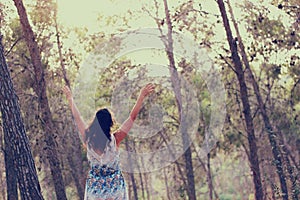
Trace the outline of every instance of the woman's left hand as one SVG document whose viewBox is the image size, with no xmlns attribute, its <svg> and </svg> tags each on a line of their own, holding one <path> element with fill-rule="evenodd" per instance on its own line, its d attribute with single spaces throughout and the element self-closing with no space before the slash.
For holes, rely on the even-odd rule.
<svg viewBox="0 0 300 200">
<path fill-rule="evenodd" d="M 145 97 L 152 93 L 155 89 L 155 85 L 153 83 L 149 83 L 141 89 L 140 94 L 142 97 Z"/>
<path fill-rule="evenodd" d="M 72 93 L 69 87 L 68 86 L 64 86 L 63 89 L 62 89 L 65 94 L 68 101 L 71 101 L 73 98 Z"/>
</svg>

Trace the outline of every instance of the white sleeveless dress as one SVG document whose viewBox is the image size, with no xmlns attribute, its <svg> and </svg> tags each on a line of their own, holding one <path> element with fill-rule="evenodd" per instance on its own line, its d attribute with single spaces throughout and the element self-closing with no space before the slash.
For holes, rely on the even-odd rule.
<svg viewBox="0 0 300 200">
<path fill-rule="evenodd" d="M 103 154 L 99 155 L 92 149 L 88 147 L 87 150 L 87 156 L 91 168 L 88 175 L 86 180 L 85 195 L 85 200 L 128 200 L 126 189 L 126 184 L 119 165 L 121 160 L 119 158 L 120 154 L 117 148 L 116 141 L 114 134 L 111 135 L 111 140 L 105 149 Z"/>
</svg>

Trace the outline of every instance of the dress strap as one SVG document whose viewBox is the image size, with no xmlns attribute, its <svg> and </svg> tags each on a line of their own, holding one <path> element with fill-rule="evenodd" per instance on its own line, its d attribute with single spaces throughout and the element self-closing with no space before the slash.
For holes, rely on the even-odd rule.
<svg viewBox="0 0 300 200">
<path fill-rule="evenodd" d="M 114 134 L 111 134 L 111 137 L 113 141 L 112 140 L 113 144 L 113 146 L 115 150 L 117 146 L 116 141 Z"/>
</svg>

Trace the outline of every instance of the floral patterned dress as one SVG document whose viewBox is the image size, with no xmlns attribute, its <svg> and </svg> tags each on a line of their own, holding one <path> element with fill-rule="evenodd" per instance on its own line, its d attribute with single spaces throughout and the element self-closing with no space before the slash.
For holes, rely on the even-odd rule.
<svg viewBox="0 0 300 200">
<path fill-rule="evenodd" d="M 124 178 L 121 172 L 119 158 L 120 154 L 117 148 L 116 141 L 114 134 L 112 134 L 110 143 L 106 147 L 103 154 L 99 155 L 92 149 L 88 147 L 87 150 L 87 155 L 91 169 L 88 174 L 86 182 L 85 195 L 85 200 L 126 200 L 128 199 L 126 190 L 126 186 Z"/>
</svg>

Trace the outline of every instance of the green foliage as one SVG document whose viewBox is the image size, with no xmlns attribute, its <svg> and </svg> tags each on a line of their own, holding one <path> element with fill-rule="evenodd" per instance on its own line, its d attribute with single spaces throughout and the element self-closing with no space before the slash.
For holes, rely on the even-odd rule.
<svg viewBox="0 0 300 200">
<path fill-rule="evenodd" d="M 245 44 L 248 57 L 261 91 L 271 122 L 284 137 L 291 150 L 293 157 L 298 152 L 297 145 L 300 135 L 299 119 L 300 109 L 300 86 L 298 82 L 300 74 L 299 61 L 299 33 L 296 29 L 297 12 L 291 6 L 299 6 L 299 1 L 295 0 L 288 1 L 274 0 L 273 5 L 278 8 L 278 12 L 285 12 L 292 19 L 286 23 L 286 15 L 273 15 L 273 11 L 258 3 L 246 2 L 240 2 L 239 12 L 243 14 L 239 22 L 239 27 L 246 28 L 247 32 L 242 32 L 242 38 Z M 205 2 L 193 1 L 184 1 L 180 3 L 173 2 L 170 10 L 173 24 L 173 30 L 191 36 L 197 44 L 207 48 L 215 64 L 219 65 L 227 95 L 227 115 L 222 134 L 212 154 L 212 174 L 216 191 L 221 199 L 245 199 L 251 196 L 253 187 L 246 160 L 247 140 L 239 89 L 230 56 L 225 40 L 220 40 L 223 33 L 218 31 L 222 24 L 218 13 L 212 13 L 205 8 Z M 46 70 L 46 75 L 48 90 L 48 95 L 54 120 L 58 133 L 56 139 L 64 168 L 64 175 L 67 181 L 67 192 L 70 199 L 76 198 L 75 188 L 70 171 L 70 165 L 67 161 L 67 154 L 75 156 L 74 151 L 78 144 L 72 139 L 77 132 L 72 121 L 70 111 L 61 92 L 61 88 L 64 84 L 60 67 L 60 60 L 58 56 L 54 24 L 57 10 L 54 2 L 48 0 L 32 3 L 29 8 L 30 18 L 42 52 L 43 66 Z M 52 185 L 48 186 L 51 181 L 47 179 L 49 175 L 48 166 L 43 156 L 41 122 L 37 99 L 32 90 L 34 79 L 30 58 L 26 45 L 22 38 L 22 31 L 17 17 L 4 22 L 4 31 L 5 45 L 6 49 L 11 51 L 7 55 L 8 62 L 20 102 L 28 135 L 31 142 L 32 151 L 35 157 L 44 191 L 51 197 L 53 190 Z M 115 48 L 107 49 L 104 44 L 111 39 L 110 27 L 120 30 L 134 24 L 134 19 L 145 19 L 141 15 L 141 11 L 134 11 L 124 16 L 111 15 L 107 17 L 103 16 L 99 17 L 99 29 L 93 33 L 85 27 L 75 27 L 69 29 L 63 25 L 58 25 L 62 42 L 63 56 L 69 78 L 73 84 L 80 64 L 86 54 L 98 49 L 100 53 L 111 54 L 119 49 L 119 40 L 114 40 Z M 157 84 L 156 93 L 146 103 L 138 117 L 137 122 L 141 125 L 149 125 L 148 117 L 151 101 L 160 105 L 164 110 L 164 129 L 156 135 L 141 141 L 135 138 L 129 138 L 129 145 L 131 149 L 144 152 L 165 147 L 166 143 L 162 139 L 162 133 L 169 142 L 178 131 L 179 117 L 175 97 L 172 91 L 166 89 L 164 83 L 153 79 L 146 79 Z M 121 57 L 99 74 L 94 100 L 96 107 L 110 106 L 112 95 L 117 83 L 125 77 L 130 77 L 132 73 L 137 79 L 143 80 L 147 73 L 143 66 L 135 64 L 127 57 Z M 205 130 L 209 124 L 211 113 L 211 97 L 201 74 L 195 72 L 189 62 L 183 58 L 176 63 L 182 77 L 195 87 L 197 97 L 200 107 L 200 113 L 198 133 L 194 142 L 195 146 L 201 146 L 204 139 Z M 263 127 L 254 93 L 250 86 L 251 82 L 247 79 L 254 124 L 261 160 L 272 160 L 268 142 L 265 138 Z M 175 198 L 186 199 L 187 193 L 183 181 L 186 177 L 180 177 L 176 162 L 165 168 L 168 179 L 168 186 Z M 197 153 L 194 149 L 192 153 L 197 194 L 204 198 L 209 189 L 206 180 L 206 173 L 201 164 Z M 160 172 L 155 174 L 147 174 L 149 179 L 141 180 L 135 175 L 136 181 L 146 183 L 152 177 L 153 183 L 148 183 L 148 187 L 153 186 L 158 199 L 165 197 L 166 186 Z M 129 99 L 129 103 L 133 104 L 143 83 L 132 84 L 133 91 Z M 262 162 L 261 167 L 266 173 L 266 179 L 272 177 L 270 162 Z M 80 155 L 83 163 L 84 171 L 88 170 L 86 152 L 82 149 Z M 184 173 L 184 158 L 178 158 L 177 163 Z M 162 28 L 166 27 L 164 16 L 158 15 Z M 279 182 L 275 180 L 273 186 L 274 191 Z M 221 166 L 217 165 L 219 159 L 224 159 Z M 141 197 L 141 186 L 138 184 L 138 192 Z M 246 171 L 239 172 L 240 168 Z M 148 195 L 152 198 L 151 191 Z"/>
<path fill-rule="evenodd" d="M 44 29 L 42 30 L 47 29 L 53 27 L 55 18 L 56 16 L 57 9 L 56 7 L 56 3 L 53 2 L 55 1 L 49 0 L 44 0 L 42 1 L 36 1 L 36 4 L 32 6 L 31 12 L 29 13 L 31 18 L 31 20 L 34 26 L 38 28 L 39 30 Z"/>
</svg>

